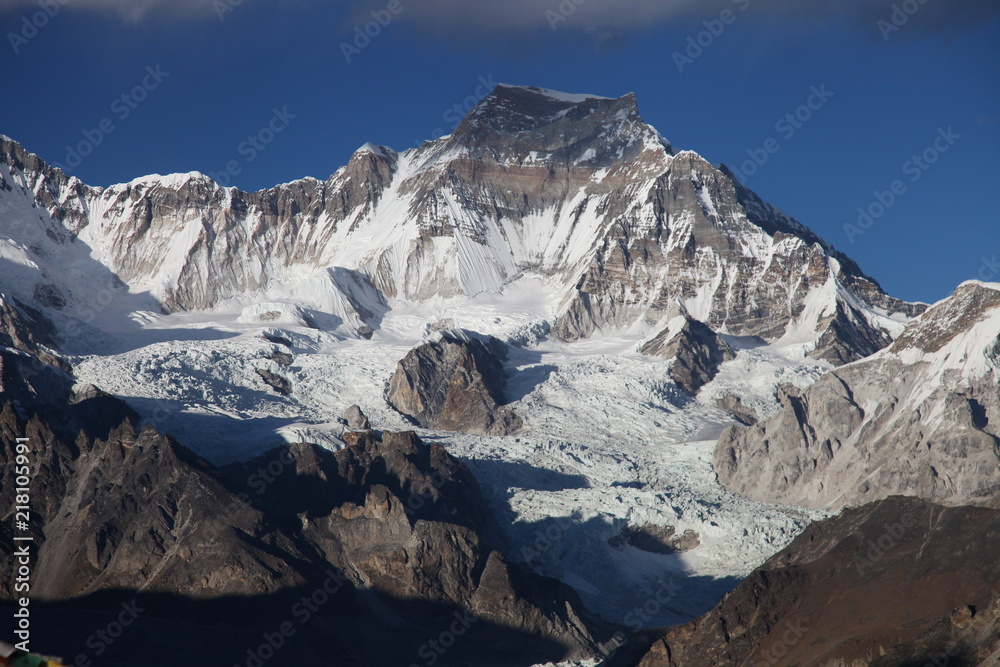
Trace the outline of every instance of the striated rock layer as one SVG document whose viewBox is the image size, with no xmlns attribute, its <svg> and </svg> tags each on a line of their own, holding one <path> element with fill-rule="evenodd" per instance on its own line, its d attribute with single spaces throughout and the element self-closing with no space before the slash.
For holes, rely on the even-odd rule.
<svg viewBox="0 0 1000 667">
<path fill-rule="evenodd" d="M 899 493 L 955 503 L 991 503 L 1000 495 L 1000 284 L 968 282 L 909 324 L 892 345 L 875 356 L 832 371 L 804 390 L 789 388 L 781 395 L 782 410 L 769 420 L 750 427 L 731 427 L 721 435 L 712 462 L 722 484 L 732 490 L 759 500 L 835 509 Z"/>
<path fill-rule="evenodd" d="M 38 275 L 11 275 L 19 297 L 78 318 L 79 304 L 101 303 L 107 292 L 149 293 L 165 311 L 202 309 L 249 300 L 298 303 L 309 322 L 361 336 L 370 335 L 391 303 L 498 291 L 527 273 L 547 278 L 558 303 L 551 334 L 571 341 L 603 330 L 638 325 L 655 327 L 679 300 L 695 318 L 715 331 L 773 339 L 794 334 L 813 356 L 843 364 L 886 346 L 905 320 L 923 308 L 889 297 L 851 261 L 795 220 L 761 201 L 724 167 L 716 168 L 691 151 L 678 151 L 640 117 L 634 94 L 615 99 L 563 94 L 535 88 L 501 85 L 476 106 L 452 134 L 403 153 L 367 144 L 325 181 L 307 178 L 253 193 L 221 187 L 200 173 L 145 177 L 104 189 L 90 187 L 52 167 L 10 139 L 0 137 L 0 211 L 15 243 L 6 252 L 21 265 L 37 264 Z"/>
<path fill-rule="evenodd" d="M 690 393 L 696 394 L 699 389 L 714 378 L 723 362 L 735 358 L 735 354 L 728 344 L 707 326 L 686 314 L 682 314 L 670 320 L 664 329 L 640 348 L 641 353 L 658 356 L 671 361 L 668 373 L 675 383 Z"/>
<path fill-rule="evenodd" d="M 399 363 L 389 385 L 387 399 L 392 406 L 424 427 L 486 435 L 506 435 L 516 432 L 522 425 L 521 418 L 509 407 L 502 405 L 506 378 L 502 362 L 506 357 L 506 346 L 495 338 L 461 330 L 440 332 L 438 340 L 425 343 L 410 351 Z"/>
</svg>

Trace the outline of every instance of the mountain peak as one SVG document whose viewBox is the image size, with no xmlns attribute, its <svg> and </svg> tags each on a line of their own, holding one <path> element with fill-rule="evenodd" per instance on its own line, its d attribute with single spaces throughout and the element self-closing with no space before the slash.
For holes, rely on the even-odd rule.
<svg viewBox="0 0 1000 667">
<path fill-rule="evenodd" d="M 568 125 L 587 119 L 594 119 L 609 122 L 616 120 L 620 122 L 626 119 L 640 120 L 635 96 L 632 92 L 617 99 L 586 94 L 571 94 L 535 87 L 500 84 L 472 109 L 458 130 L 468 123 L 489 128 L 497 132 L 516 133 L 534 130 L 555 124 Z"/>
<path fill-rule="evenodd" d="M 198 171 L 190 171 L 185 173 L 153 174 L 138 177 L 125 184 L 127 187 L 146 186 L 151 187 L 160 186 L 169 189 L 178 189 L 191 181 L 215 183 L 210 177 Z M 113 188 L 117 186 L 110 186 Z"/>
<path fill-rule="evenodd" d="M 581 94 L 567 93 L 533 86 L 529 86 L 501 83 L 496 88 L 517 92 L 522 92 L 541 96 L 558 101 L 572 103 L 577 103 L 589 100 L 604 100 L 615 99 L 603 96 L 588 94 Z M 628 94 L 634 97 L 633 93 Z"/>
<path fill-rule="evenodd" d="M 634 93 L 615 98 L 584 94 L 570 94 L 535 87 L 500 84 L 473 108 L 448 139 L 448 147 L 459 150 L 462 155 L 480 159 L 498 158 L 506 164 L 586 167 L 600 169 L 637 161 L 643 152 L 653 151 L 661 164 L 665 155 L 674 153 L 669 142 L 641 119 Z"/>
</svg>

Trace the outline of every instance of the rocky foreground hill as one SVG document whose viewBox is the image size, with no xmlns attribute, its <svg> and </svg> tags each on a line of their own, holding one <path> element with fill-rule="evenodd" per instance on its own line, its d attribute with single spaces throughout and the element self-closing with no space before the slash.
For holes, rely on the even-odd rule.
<svg viewBox="0 0 1000 667">
<path fill-rule="evenodd" d="M 768 665 L 889 667 L 935 665 L 950 666 L 997 665 L 1000 658 L 1000 512 L 997 508 L 945 507 L 914 498 L 893 497 L 844 511 L 837 517 L 815 523 L 748 577 L 712 611 L 685 625 L 640 635 L 605 663 L 605 667 L 708 667 Z"/>
<path fill-rule="evenodd" d="M 350 444 L 336 454 L 312 445 L 287 445 L 255 460 L 217 468 L 150 426 L 137 428 L 138 417 L 126 404 L 91 387 L 74 386 L 70 375 L 30 349 L 1 352 L 4 403 L 0 411 L 0 463 L 12 468 L 17 438 L 27 438 L 31 486 L 33 644 L 68 660 L 113 666 L 252 664 L 263 655 L 280 654 L 275 664 L 373 665 L 377 664 L 510 665 L 599 656 L 616 628 L 588 614 L 571 588 L 513 565 L 495 547 L 494 528 L 476 482 L 463 464 L 438 445 L 425 445 L 412 433 L 354 431 L 344 436 Z M 5 516 L 0 528 L 0 553 L 13 560 L 14 486 L 0 486 Z M 26 334 L 33 328 L 19 311 L 5 312 L 7 325 Z M 95 637 L 95 632 L 122 617 L 127 610 L 127 631 Z M 13 579 L 0 580 L 0 600 L 16 599 Z"/>
</svg>

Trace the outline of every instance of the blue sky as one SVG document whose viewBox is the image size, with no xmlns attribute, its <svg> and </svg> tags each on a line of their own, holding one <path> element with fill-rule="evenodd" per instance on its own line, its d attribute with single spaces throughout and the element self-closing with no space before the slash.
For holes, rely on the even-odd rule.
<svg viewBox="0 0 1000 667">
<path fill-rule="evenodd" d="M 967 278 L 1000 279 L 1000 71 L 1000 4 L 975 0 L 845 0 L 834 16 L 817 0 L 618 0 L 510 0 L 505 3 L 468 0 L 363 0 L 355 3 L 318 0 L 10 0 L 0 0 L 5 39 L 0 48 L 3 89 L 0 130 L 50 162 L 64 164 L 86 183 L 104 186 L 150 173 L 203 171 L 244 189 L 259 189 L 307 175 L 325 179 L 367 140 L 402 150 L 444 132 L 495 81 L 614 96 L 636 92 L 642 116 L 679 148 L 690 149 L 744 173 L 747 185 L 850 255 L 892 294 L 909 300 L 937 301 Z M 388 25 L 370 24 L 370 42 L 355 37 L 378 16 Z M 871 214 L 858 226 L 859 207 Z"/>
</svg>

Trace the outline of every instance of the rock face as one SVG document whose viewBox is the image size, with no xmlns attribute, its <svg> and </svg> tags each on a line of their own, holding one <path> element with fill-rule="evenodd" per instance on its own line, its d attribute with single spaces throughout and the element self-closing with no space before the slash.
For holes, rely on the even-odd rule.
<svg viewBox="0 0 1000 667">
<path fill-rule="evenodd" d="M 311 445 L 285 446 L 254 461 L 218 469 L 148 426 L 140 431 L 126 408 L 118 425 L 98 435 L 72 429 L 76 406 L 51 404 L 48 417 L 37 411 L 25 418 L 8 401 L 0 412 L 0 464 L 12 466 L 15 437 L 28 437 L 31 470 L 32 527 L 37 558 L 32 570 L 33 640 L 50 652 L 76 657 L 103 615 L 115 616 L 125 604 L 142 610 L 133 627 L 100 658 L 105 665 L 243 664 L 265 634 L 291 620 L 295 629 L 282 652 L 282 665 L 319 661 L 334 654 L 346 664 L 411 664 L 445 631 L 456 645 L 439 664 L 513 665 L 587 656 L 612 629 L 589 617 L 570 588 L 507 563 L 491 546 L 489 516 L 472 474 L 439 445 L 426 446 L 412 433 L 354 432 L 347 447 L 335 454 Z M 0 527 L 2 557 L 13 559 L 12 521 Z M 0 607 L 15 596 L 10 578 L 0 583 Z M 14 487 L 0 486 L 0 501 L 12 508 Z M 312 600 L 312 613 L 305 614 L 302 600 Z M 184 641 L 177 641 L 177 624 L 184 626 Z M 88 391 L 82 401 L 102 400 Z"/>
<path fill-rule="evenodd" d="M 38 354 L 43 347 L 54 348 L 58 346 L 54 329 L 41 313 L 23 304 L 0 295 L 0 345 L 13 348 L 31 354 Z"/>
<path fill-rule="evenodd" d="M 701 387 L 715 377 L 722 362 L 735 358 L 735 354 L 728 344 L 706 325 L 692 318 L 688 315 L 682 314 L 670 320 L 662 331 L 640 348 L 643 353 L 672 360 L 668 371 L 671 378 L 686 391 L 695 395 Z"/>
<path fill-rule="evenodd" d="M 42 313 L 19 301 L 0 294 L 0 347 L 6 347 L 23 352 L 37 360 L 40 364 L 53 366 L 67 372 L 71 371 L 71 366 L 52 352 L 60 345 L 53 325 Z"/>
<path fill-rule="evenodd" d="M 344 413 L 343 418 L 349 428 L 361 430 L 366 430 L 370 428 L 369 420 L 359 406 L 355 405 L 351 405 Z"/>
<path fill-rule="evenodd" d="M 741 423 L 748 426 L 757 423 L 759 418 L 755 410 L 750 406 L 745 405 L 739 397 L 731 394 L 727 394 L 720 397 L 716 400 L 716 406 L 726 411 Z"/>
<path fill-rule="evenodd" d="M 691 151 L 679 151 L 641 118 L 634 94 L 612 99 L 502 84 L 476 106 L 452 134 L 403 153 L 367 144 L 325 182 L 309 178 L 252 193 L 221 187 L 200 173 L 145 177 L 104 189 L 89 187 L 55 169 L 10 139 L 0 138 L 0 201 L 8 230 L 19 241 L 17 265 L 39 265 L 39 275 L 0 275 L 18 297 L 72 317 L 81 317 L 69 304 L 90 304 L 129 286 L 147 289 L 157 300 L 145 307 L 171 311 L 209 308 L 238 296 L 278 305 L 247 317 L 277 317 L 293 310 L 318 327 L 369 337 L 392 302 L 500 291 L 524 275 L 545 277 L 562 303 L 551 328 L 552 335 L 569 340 L 638 323 L 654 326 L 680 300 L 694 318 L 716 331 L 774 339 L 790 332 L 813 343 L 812 355 L 841 364 L 885 346 L 899 326 L 893 319 L 916 315 L 922 307 L 890 298 L 853 263 L 802 225 L 762 201 L 723 167 L 719 170 Z"/>
<path fill-rule="evenodd" d="M 712 460 L 721 483 L 733 491 L 761 500 L 835 509 L 897 494 L 913 495 L 955 503 L 985 503 L 997 497 L 1000 480 L 1000 285 L 970 282 L 911 322 L 891 346 L 874 356 L 829 373 L 805 390 L 790 389 L 781 396 L 782 410 L 770 420 L 746 428 L 732 427 L 722 434 Z"/>
<path fill-rule="evenodd" d="M 261 380 L 278 394 L 288 396 L 292 391 L 292 382 L 283 376 L 262 368 L 254 369 Z"/>
<path fill-rule="evenodd" d="M 390 383 L 387 398 L 393 407 L 417 421 L 423 427 L 485 435 L 506 435 L 516 432 L 522 425 L 521 419 L 504 402 L 503 394 L 506 378 L 502 362 L 506 357 L 506 347 L 497 339 L 460 330 L 439 332 L 438 340 L 426 343 L 410 351 L 398 364 Z"/>
<path fill-rule="evenodd" d="M 696 548 L 701 544 L 698 534 L 689 528 L 679 535 L 673 526 L 659 526 L 651 524 L 645 524 L 641 526 L 627 526 L 617 539 L 627 543 L 639 549 L 654 553 L 669 554 L 689 551 Z"/>
<path fill-rule="evenodd" d="M 608 667 L 635 665 L 646 667 L 703 667 L 769 665 L 810 667 L 824 665 L 986 665 L 1000 647 L 1000 566 L 1000 510 L 968 507 L 947 508 L 912 498 L 893 497 L 843 512 L 840 516 L 815 523 L 753 573 L 711 611 L 688 624 L 641 636 L 606 663 Z"/>
<path fill-rule="evenodd" d="M 138 419 L 137 414 L 122 402 L 90 385 L 77 385 L 72 375 L 70 365 L 50 351 L 57 343 L 50 322 L 40 313 L 22 304 L 0 296 L 0 403 L 15 405 L 21 414 L 34 414 L 57 425 L 57 429 L 62 436 L 71 440 L 81 431 L 89 437 L 105 437 L 108 432 L 126 419 Z"/>
</svg>

